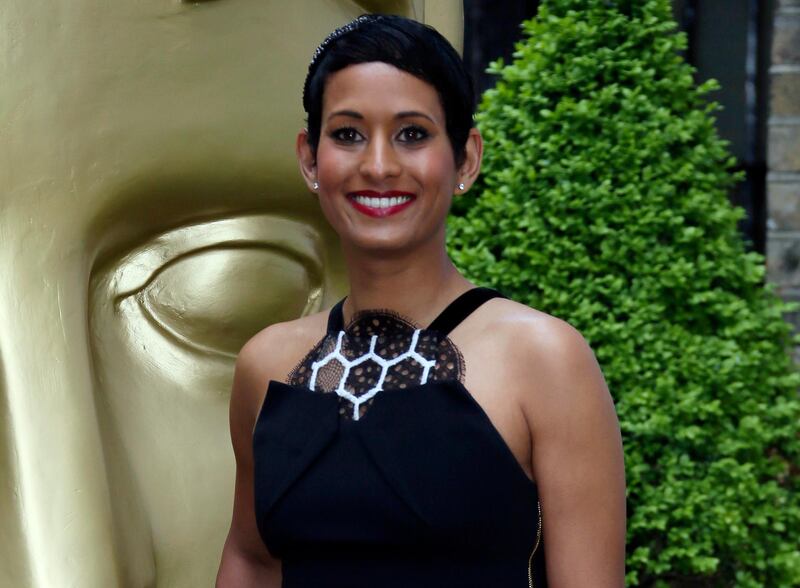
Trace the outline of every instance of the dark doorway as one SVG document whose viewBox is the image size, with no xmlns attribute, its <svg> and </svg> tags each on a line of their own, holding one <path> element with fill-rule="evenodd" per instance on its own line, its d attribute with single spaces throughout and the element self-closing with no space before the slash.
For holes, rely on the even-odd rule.
<svg viewBox="0 0 800 588">
<path fill-rule="evenodd" d="M 514 44 L 522 38 L 520 23 L 535 16 L 539 0 L 464 0 L 465 35 L 464 40 L 464 61 L 475 82 L 477 91 L 481 93 L 494 85 L 494 78 L 485 72 L 489 63 L 500 57 L 504 58 L 506 62 L 510 61 L 514 48 Z"/>
</svg>

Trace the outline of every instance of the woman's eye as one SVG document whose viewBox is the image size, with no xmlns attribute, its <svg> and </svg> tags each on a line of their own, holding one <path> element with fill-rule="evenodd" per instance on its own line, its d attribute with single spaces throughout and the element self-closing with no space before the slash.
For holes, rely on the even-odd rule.
<svg viewBox="0 0 800 588">
<path fill-rule="evenodd" d="M 359 141 L 360 136 L 359 132 L 355 129 L 351 127 L 344 127 L 339 129 L 334 130 L 331 134 L 331 136 L 334 140 L 345 143 L 351 143 Z"/>
<path fill-rule="evenodd" d="M 403 142 L 407 142 L 411 143 L 420 141 L 426 139 L 429 135 L 427 131 L 423 128 L 418 126 L 410 126 L 402 129 L 400 133 L 399 140 Z"/>
</svg>

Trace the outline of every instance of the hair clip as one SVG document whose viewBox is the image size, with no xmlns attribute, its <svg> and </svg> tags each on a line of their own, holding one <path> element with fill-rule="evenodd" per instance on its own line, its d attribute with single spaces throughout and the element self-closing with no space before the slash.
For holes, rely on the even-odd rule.
<svg viewBox="0 0 800 588">
<path fill-rule="evenodd" d="M 332 43 L 341 37 L 355 30 L 365 23 L 377 21 L 381 19 L 381 15 L 369 14 L 363 14 L 352 21 L 336 29 L 325 38 L 316 49 L 313 54 L 308 69 L 309 73 L 322 55 Z"/>
</svg>

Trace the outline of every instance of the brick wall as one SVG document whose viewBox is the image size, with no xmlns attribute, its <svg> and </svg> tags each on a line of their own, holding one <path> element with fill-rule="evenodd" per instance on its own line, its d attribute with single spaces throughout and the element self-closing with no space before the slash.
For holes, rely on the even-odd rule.
<svg viewBox="0 0 800 588">
<path fill-rule="evenodd" d="M 776 284 L 781 295 L 788 300 L 800 301 L 800 0 L 779 0 L 775 13 L 770 74 L 770 113 L 768 135 L 768 153 L 767 204 L 768 208 L 767 261 L 769 280 Z M 789 317 L 800 332 L 800 311 Z M 800 349 L 794 355 L 800 360 Z"/>
</svg>

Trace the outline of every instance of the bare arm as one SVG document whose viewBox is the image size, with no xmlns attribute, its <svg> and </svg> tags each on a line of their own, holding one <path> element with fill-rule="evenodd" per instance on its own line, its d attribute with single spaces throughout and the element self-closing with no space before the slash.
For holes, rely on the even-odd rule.
<svg viewBox="0 0 800 588">
<path fill-rule="evenodd" d="M 525 411 L 532 433 L 532 466 L 539 490 L 543 513 L 543 532 L 549 586 L 555 588 L 620 588 L 624 586 L 625 536 L 626 529 L 624 465 L 620 431 L 612 400 L 594 355 L 583 337 L 567 323 L 551 317 L 544 328 L 525 347 L 532 351 L 535 362 L 528 361 L 533 391 L 525 396 Z"/>
<path fill-rule="evenodd" d="M 252 431 L 262 402 L 268 377 L 255 368 L 263 362 L 264 355 L 260 352 L 261 342 L 251 341 L 241 351 L 236 363 L 230 403 L 230 429 L 236 464 L 235 488 L 232 523 L 224 546 L 215 588 L 279 588 L 281 584 L 281 572 L 280 561 L 272 558 L 261 540 L 256 524 L 254 509 L 253 481 Z"/>
</svg>

